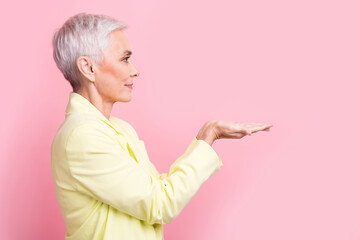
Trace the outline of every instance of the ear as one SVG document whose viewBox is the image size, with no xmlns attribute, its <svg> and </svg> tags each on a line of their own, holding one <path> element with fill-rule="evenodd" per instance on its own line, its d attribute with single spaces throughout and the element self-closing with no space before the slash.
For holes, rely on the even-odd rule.
<svg viewBox="0 0 360 240">
<path fill-rule="evenodd" d="M 76 64 L 80 72 L 83 76 L 86 79 L 92 82 L 95 82 L 95 67 L 93 63 L 89 57 L 85 56 L 81 56 L 76 60 Z"/>
</svg>

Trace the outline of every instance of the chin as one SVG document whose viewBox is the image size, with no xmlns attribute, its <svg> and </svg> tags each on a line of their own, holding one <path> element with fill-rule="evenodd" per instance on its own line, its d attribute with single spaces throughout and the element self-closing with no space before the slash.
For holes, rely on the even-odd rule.
<svg viewBox="0 0 360 240">
<path fill-rule="evenodd" d="M 131 98 L 126 98 L 124 99 L 123 97 L 122 99 L 118 99 L 118 102 L 129 102 L 133 99 Z"/>
</svg>

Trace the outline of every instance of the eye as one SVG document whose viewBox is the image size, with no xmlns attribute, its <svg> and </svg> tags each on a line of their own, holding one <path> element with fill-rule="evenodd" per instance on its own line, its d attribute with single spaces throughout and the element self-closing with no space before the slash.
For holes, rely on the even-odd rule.
<svg viewBox="0 0 360 240">
<path fill-rule="evenodd" d="M 125 57 L 121 60 L 127 62 L 129 61 L 127 60 L 131 57 Z"/>
</svg>

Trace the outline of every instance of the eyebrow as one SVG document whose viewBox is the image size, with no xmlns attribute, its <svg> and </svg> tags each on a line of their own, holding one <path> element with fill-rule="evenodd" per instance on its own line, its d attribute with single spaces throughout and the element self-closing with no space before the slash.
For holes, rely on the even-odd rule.
<svg viewBox="0 0 360 240">
<path fill-rule="evenodd" d="M 123 52 L 123 55 L 131 55 L 132 53 L 132 51 L 126 50 Z"/>
</svg>

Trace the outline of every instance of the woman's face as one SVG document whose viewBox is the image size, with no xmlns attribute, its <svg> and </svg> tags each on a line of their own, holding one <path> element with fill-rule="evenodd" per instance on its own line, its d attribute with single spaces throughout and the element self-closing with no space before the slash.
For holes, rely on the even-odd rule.
<svg viewBox="0 0 360 240">
<path fill-rule="evenodd" d="M 131 100 L 132 94 L 132 89 L 125 85 L 133 84 L 133 78 L 138 76 L 139 72 L 130 59 L 131 53 L 130 46 L 126 36 L 121 30 L 114 30 L 109 36 L 109 45 L 104 51 L 104 56 L 102 64 L 97 66 L 95 73 L 95 86 L 105 102 L 127 102 Z"/>
</svg>

